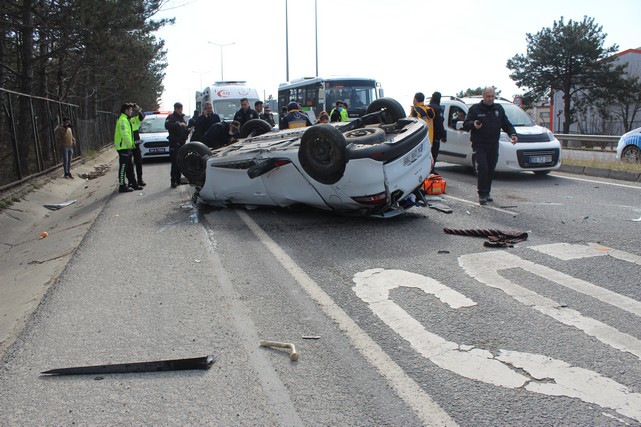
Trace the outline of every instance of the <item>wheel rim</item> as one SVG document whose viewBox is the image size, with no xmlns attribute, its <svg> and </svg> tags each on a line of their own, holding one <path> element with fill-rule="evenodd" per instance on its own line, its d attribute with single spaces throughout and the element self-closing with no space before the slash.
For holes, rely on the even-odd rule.
<svg viewBox="0 0 641 427">
<path fill-rule="evenodd" d="M 626 148 L 623 152 L 622 156 L 622 160 L 626 163 L 639 163 L 640 161 L 641 154 L 641 150 L 634 146 L 633 146 Z"/>
</svg>

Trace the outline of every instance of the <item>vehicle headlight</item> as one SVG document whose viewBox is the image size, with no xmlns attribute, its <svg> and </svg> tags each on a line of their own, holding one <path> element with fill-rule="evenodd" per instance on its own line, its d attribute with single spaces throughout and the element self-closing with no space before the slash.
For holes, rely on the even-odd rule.
<svg viewBox="0 0 641 427">
<path fill-rule="evenodd" d="M 511 139 L 506 133 L 502 132 L 501 131 L 499 141 L 502 142 L 507 142 L 511 143 Z"/>
<path fill-rule="evenodd" d="M 555 137 L 553 133 L 549 130 L 547 130 L 547 135 L 549 139 L 549 141 L 554 141 L 555 139 Z"/>
</svg>

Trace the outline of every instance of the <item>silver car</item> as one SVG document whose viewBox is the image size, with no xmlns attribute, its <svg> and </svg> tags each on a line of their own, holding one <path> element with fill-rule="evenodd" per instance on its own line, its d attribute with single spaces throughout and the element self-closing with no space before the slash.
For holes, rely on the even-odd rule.
<svg viewBox="0 0 641 427">
<path fill-rule="evenodd" d="M 305 128 L 272 132 L 268 123 L 257 119 L 247 122 L 241 129 L 242 140 L 213 151 L 200 142 L 189 142 L 179 149 L 177 160 L 181 171 L 195 188 L 194 199 L 214 206 L 246 205 L 287 207 L 305 205 L 342 214 L 353 214 L 386 218 L 397 215 L 414 206 L 425 206 L 426 202 L 420 187 L 430 173 L 432 161 L 425 121 L 406 117 L 402 106 L 394 99 L 380 98 L 369 105 L 366 115 L 349 123 L 321 124 Z"/>
</svg>

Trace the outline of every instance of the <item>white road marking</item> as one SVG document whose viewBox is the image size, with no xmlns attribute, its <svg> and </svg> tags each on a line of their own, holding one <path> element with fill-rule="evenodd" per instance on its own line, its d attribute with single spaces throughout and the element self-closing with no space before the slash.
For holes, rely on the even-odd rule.
<svg viewBox="0 0 641 427">
<path fill-rule="evenodd" d="M 595 372 L 570 365 L 566 362 L 541 355 L 500 349 L 497 356 L 486 350 L 449 341 L 426 330 L 423 326 L 389 298 L 389 291 L 404 287 L 422 289 L 427 295 L 433 295 L 453 309 L 469 308 L 477 305 L 473 301 L 431 278 L 400 270 L 386 270 L 378 268 L 358 273 L 354 276 L 354 291 L 382 321 L 409 343 L 415 350 L 440 367 L 464 377 L 507 388 L 524 388 L 529 391 L 553 396 L 567 396 L 608 408 L 628 417 L 641 421 L 641 393 L 635 393 L 625 386 Z"/>
<path fill-rule="evenodd" d="M 623 184 L 613 182 L 609 182 L 592 179 L 582 178 L 571 176 L 566 175 L 562 175 L 558 173 L 553 173 L 554 176 L 565 179 L 580 181 L 593 183 L 609 185 L 627 188 L 631 188 L 641 190 L 641 186 L 637 185 Z"/>
<path fill-rule="evenodd" d="M 545 278 L 560 285 L 573 289 L 617 307 L 621 308 L 634 314 L 641 316 L 641 303 L 586 282 L 523 259 L 511 254 L 501 251 L 464 255 L 459 258 L 459 264 L 469 276 L 490 287 L 501 290 L 523 304 L 551 317 L 556 320 L 566 325 L 574 327 L 616 349 L 630 353 L 641 359 L 641 340 L 621 332 L 614 328 L 597 320 L 584 316 L 579 312 L 569 308 L 563 307 L 557 302 L 518 285 L 500 275 L 497 271 L 507 269 L 520 268 Z"/>
<path fill-rule="evenodd" d="M 562 243 L 533 246 L 529 248 L 563 260 L 570 260 L 598 256 L 604 256 L 608 255 L 614 258 L 636 264 L 641 266 L 641 256 L 633 254 L 623 251 L 607 247 L 594 243 L 589 243 L 585 245 Z"/>
<path fill-rule="evenodd" d="M 456 426 L 457 424 L 437 403 L 384 352 L 382 348 L 363 331 L 287 254 L 243 211 L 235 210 L 248 227 L 261 242 L 321 308 L 327 316 L 337 323 L 341 331 L 345 333 L 351 342 L 373 367 L 374 366 L 397 394 L 416 414 L 419 419 L 426 425 Z"/>
<path fill-rule="evenodd" d="M 499 208 L 494 206 L 493 207 L 491 203 L 487 205 L 483 205 L 483 208 L 486 208 L 505 213 L 510 214 L 515 216 L 519 215 L 519 213 L 505 209 Z M 477 200 L 476 202 L 452 196 L 447 195 L 443 195 L 443 197 L 459 201 L 463 203 L 481 207 L 480 206 Z"/>
</svg>

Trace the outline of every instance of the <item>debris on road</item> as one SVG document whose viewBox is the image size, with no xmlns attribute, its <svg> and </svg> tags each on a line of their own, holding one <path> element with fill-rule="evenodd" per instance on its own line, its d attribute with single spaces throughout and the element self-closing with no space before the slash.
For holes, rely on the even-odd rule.
<svg viewBox="0 0 641 427">
<path fill-rule="evenodd" d="M 270 341 L 260 341 L 260 346 L 267 347 L 272 347 L 289 349 L 291 350 L 290 355 L 290 360 L 294 361 L 298 360 L 299 356 L 297 352 L 296 351 L 295 345 L 291 343 L 286 343 Z"/>
<path fill-rule="evenodd" d="M 44 231 L 40 233 L 39 236 L 40 239 L 44 239 L 44 238 L 48 237 L 48 232 Z"/>
<path fill-rule="evenodd" d="M 484 246 L 489 247 L 513 247 L 514 244 L 527 240 L 528 236 L 528 232 L 510 231 L 504 231 L 492 229 L 459 229 L 443 228 L 444 232 L 448 234 L 481 237 L 487 237 L 488 241 L 484 242 Z"/>
<path fill-rule="evenodd" d="M 42 372 L 40 374 L 63 375 L 107 374 L 114 373 L 127 373 L 150 372 L 166 371 L 185 370 L 194 370 L 199 369 L 204 370 L 209 369 L 218 356 L 209 355 L 202 357 L 156 361 L 103 365 L 87 366 L 64 368 L 54 369 Z"/>
<path fill-rule="evenodd" d="M 87 173 L 81 173 L 77 175 L 80 177 L 89 180 L 94 179 L 98 177 L 103 176 L 109 171 L 110 167 L 109 165 L 103 165 L 95 165 L 94 167 L 94 171 Z"/>
<path fill-rule="evenodd" d="M 78 200 L 71 200 L 56 204 L 46 204 L 42 206 L 50 210 L 58 210 L 70 205 L 74 203 Z"/>
<path fill-rule="evenodd" d="M 321 338 L 321 336 L 312 336 L 308 335 L 306 336 L 302 336 L 302 339 L 317 340 Z"/>
</svg>

